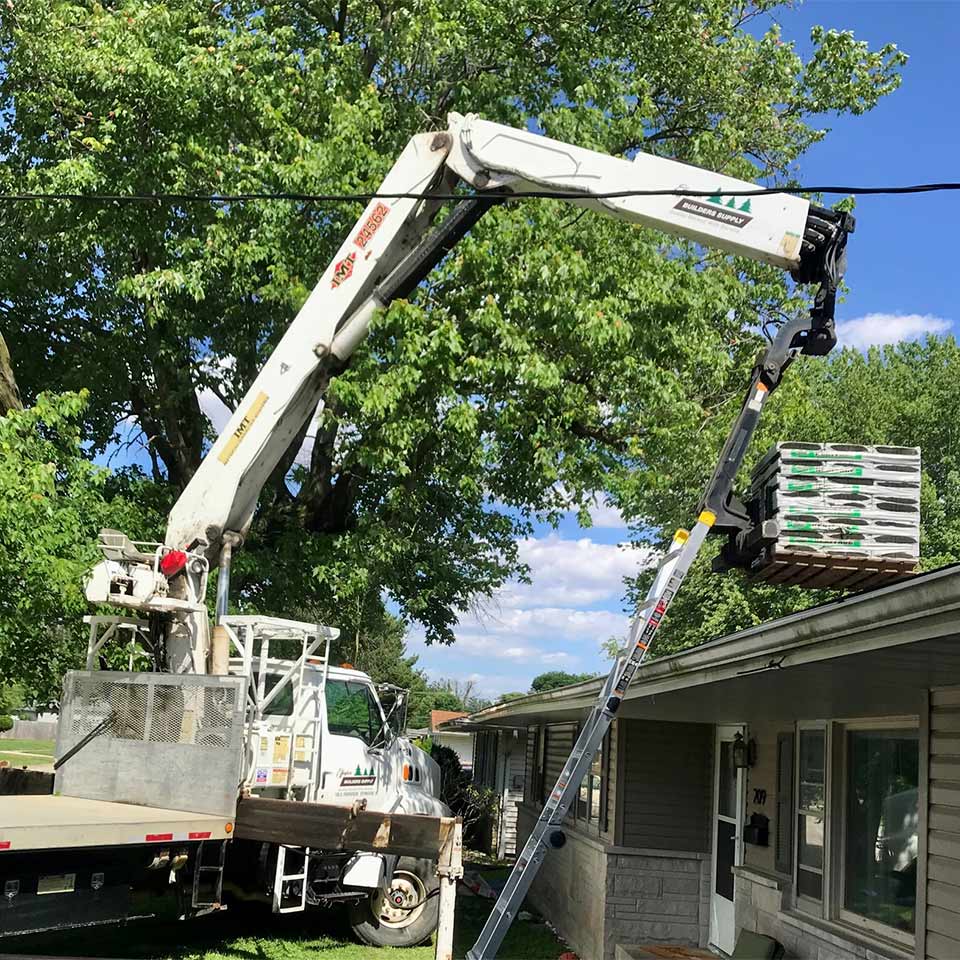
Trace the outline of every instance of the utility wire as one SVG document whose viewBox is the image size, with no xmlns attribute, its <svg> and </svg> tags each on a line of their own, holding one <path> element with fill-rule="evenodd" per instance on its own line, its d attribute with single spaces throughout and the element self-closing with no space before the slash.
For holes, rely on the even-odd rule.
<svg viewBox="0 0 960 960">
<path fill-rule="evenodd" d="M 654 189 L 648 190 L 632 189 L 628 190 L 591 193 L 581 193 L 574 191 L 542 190 L 469 194 L 447 193 L 386 193 L 382 192 L 317 194 L 284 192 L 255 192 L 232 194 L 171 193 L 139 194 L 26 193 L 18 194 L 0 194 L 0 203 L 44 202 L 135 203 L 192 203 L 197 202 L 226 204 L 265 201 L 290 201 L 310 203 L 325 203 L 368 202 L 374 199 L 395 199 L 461 201 L 476 196 L 494 197 L 508 201 L 518 199 L 609 199 L 665 196 L 708 197 L 716 195 L 717 190 Z M 808 193 L 854 195 L 899 195 L 960 190 L 960 181 L 887 186 L 806 186 L 721 190 L 724 197 L 750 197 L 787 193 L 791 194 Z"/>
</svg>

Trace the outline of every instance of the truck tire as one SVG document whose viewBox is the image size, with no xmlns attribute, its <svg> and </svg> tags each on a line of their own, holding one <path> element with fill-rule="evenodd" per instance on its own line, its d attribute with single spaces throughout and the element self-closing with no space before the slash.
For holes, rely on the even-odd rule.
<svg viewBox="0 0 960 960">
<path fill-rule="evenodd" d="M 375 946 L 413 947 L 428 941 L 437 928 L 439 916 L 438 881 L 435 863 L 429 860 L 404 857 L 399 859 L 390 882 L 388 896 L 384 897 L 379 889 L 368 898 L 353 905 L 350 911 L 350 924 L 356 936 L 364 943 Z"/>
</svg>

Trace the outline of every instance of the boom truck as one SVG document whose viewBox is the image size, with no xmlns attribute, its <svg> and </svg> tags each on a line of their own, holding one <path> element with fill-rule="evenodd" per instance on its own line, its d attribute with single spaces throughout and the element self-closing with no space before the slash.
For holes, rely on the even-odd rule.
<svg viewBox="0 0 960 960">
<path fill-rule="evenodd" d="M 55 789 L 51 796 L 0 796 L 0 933 L 9 934 L 155 915 L 166 898 L 180 917 L 218 910 L 227 896 L 265 899 L 280 913 L 346 901 L 358 936 L 370 944 L 416 944 L 428 939 L 437 923 L 436 876 L 429 860 L 401 855 L 417 848 L 389 826 L 407 814 L 443 823 L 437 765 L 402 736 L 402 702 L 388 715 L 369 676 L 328 662 L 334 627 L 228 612 L 231 562 L 249 527 L 261 488 L 318 406 L 328 384 L 367 335 L 372 316 L 396 299 L 407 297 L 484 214 L 514 197 L 545 195 L 781 268 L 817 289 L 809 316 L 783 324 L 753 371 L 748 391 L 690 534 L 679 531 L 632 628 L 628 653 L 614 668 L 595 709 L 470 958 L 493 957 L 548 847 L 562 845 L 562 817 L 684 574 L 708 532 L 726 535 L 725 563 L 746 564 L 750 518 L 731 488 L 764 403 L 797 353 L 826 354 L 836 342 L 833 313 L 852 218 L 782 192 L 758 191 L 754 184 L 642 152 L 631 160 L 616 158 L 478 118 L 451 113 L 447 130 L 418 134 L 410 140 L 174 506 L 162 545 L 139 543 L 114 530 L 101 533 L 103 559 L 86 584 L 90 602 L 123 608 L 116 616 L 90 615 L 87 669 L 66 675 L 59 724 Z M 97 669 L 104 644 L 126 642 L 131 652 L 130 671 Z M 351 850 L 349 838 L 372 813 L 384 817 L 372 841 Z M 322 823 L 342 825 L 341 844 L 310 843 Z M 205 601 L 210 570 L 218 569 L 213 627 Z M 133 671 L 134 650 L 150 669 Z"/>
</svg>

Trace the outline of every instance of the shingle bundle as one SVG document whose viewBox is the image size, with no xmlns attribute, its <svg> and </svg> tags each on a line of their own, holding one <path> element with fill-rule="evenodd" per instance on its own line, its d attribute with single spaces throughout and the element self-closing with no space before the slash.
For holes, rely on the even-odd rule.
<svg viewBox="0 0 960 960">
<path fill-rule="evenodd" d="M 754 469 L 751 488 L 752 506 L 764 544 L 751 568 L 756 577 L 776 582 L 801 584 L 805 586 L 871 586 L 913 572 L 919 558 L 919 541 L 921 457 L 919 448 L 835 443 L 782 442 L 775 445 Z"/>
</svg>

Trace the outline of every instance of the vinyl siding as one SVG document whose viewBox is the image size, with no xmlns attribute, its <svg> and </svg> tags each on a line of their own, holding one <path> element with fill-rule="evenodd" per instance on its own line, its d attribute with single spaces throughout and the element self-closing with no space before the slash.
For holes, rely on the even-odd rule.
<svg viewBox="0 0 960 960">
<path fill-rule="evenodd" d="M 527 731 L 524 758 L 524 773 L 523 800 L 528 803 L 536 803 L 540 800 L 537 794 L 537 752 L 539 739 L 542 735 L 542 728 L 535 726 L 528 726 Z"/>
<path fill-rule="evenodd" d="M 632 847 L 709 853 L 710 845 L 713 726 L 706 724 L 655 722 L 619 719 L 619 750 L 623 752 L 622 773 L 622 835 L 618 843 Z"/>
<path fill-rule="evenodd" d="M 609 761 L 604 764 L 608 779 L 606 798 L 606 830 L 601 830 L 600 837 L 609 842 L 613 842 L 615 832 L 617 776 L 618 762 L 618 746 L 620 721 L 614 721 L 608 734 L 609 746 Z"/>
<path fill-rule="evenodd" d="M 925 955 L 936 960 L 956 960 L 960 955 L 960 687 L 949 688 L 930 692 L 927 830 L 927 871 L 925 897 Z"/>
<path fill-rule="evenodd" d="M 501 849 L 501 856 L 512 856 L 516 854 L 517 834 L 517 804 L 523 799 L 523 789 L 516 784 L 524 784 L 525 753 L 519 744 L 514 744 L 507 761 L 506 782 L 503 794 L 503 801 Z"/>
<path fill-rule="evenodd" d="M 550 725 L 546 727 L 546 740 L 544 774 L 544 795 L 552 791 L 558 780 L 565 764 L 571 753 L 576 740 L 577 730 L 577 724 L 570 723 Z"/>
</svg>

